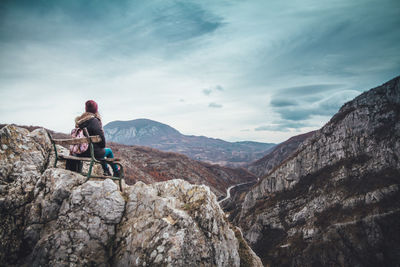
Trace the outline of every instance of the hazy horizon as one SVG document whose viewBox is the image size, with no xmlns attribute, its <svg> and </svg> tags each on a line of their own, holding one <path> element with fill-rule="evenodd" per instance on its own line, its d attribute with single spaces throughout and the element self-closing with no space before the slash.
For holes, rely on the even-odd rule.
<svg viewBox="0 0 400 267">
<path fill-rule="evenodd" d="M 83 112 L 85 100 L 92 99 L 98 102 L 104 125 L 112 121 L 145 118 L 164 123 L 187 135 L 199 135 L 231 141 L 251 141 L 278 143 L 296 135 L 321 128 L 342 105 L 363 92 L 386 82 L 400 74 L 400 2 L 394 0 L 372 1 L 351 1 L 339 0 L 324 2 L 311 0 L 271 1 L 210 0 L 198 1 L 150 1 L 50 1 L 6 0 L 0 3 L 0 97 L 3 101 L 0 110 L 0 122 L 41 126 L 61 132 L 69 132 L 74 126 L 74 118 Z"/>
</svg>

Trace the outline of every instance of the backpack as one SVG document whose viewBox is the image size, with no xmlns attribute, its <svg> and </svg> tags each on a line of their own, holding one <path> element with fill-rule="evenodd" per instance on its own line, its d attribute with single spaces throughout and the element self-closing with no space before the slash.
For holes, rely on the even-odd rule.
<svg viewBox="0 0 400 267">
<path fill-rule="evenodd" d="M 70 145 L 70 153 L 71 155 L 76 154 L 81 154 L 88 150 L 89 145 L 88 143 L 84 143 L 82 144 L 78 144 Z M 86 137 L 83 132 L 83 129 L 78 128 L 74 128 L 71 132 L 71 136 L 74 138 L 84 138 Z"/>
</svg>

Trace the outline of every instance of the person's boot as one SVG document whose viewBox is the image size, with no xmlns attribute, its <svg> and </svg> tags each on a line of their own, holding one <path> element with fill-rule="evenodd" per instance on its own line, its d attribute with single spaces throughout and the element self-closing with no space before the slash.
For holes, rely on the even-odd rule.
<svg viewBox="0 0 400 267">
<path fill-rule="evenodd" d="M 106 161 L 101 161 L 101 165 L 103 170 L 103 175 L 106 176 L 111 176 L 111 175 L 108 165 L 104 162 Z"/>
<path fill-rule="evenodd" d="M 120 177 L 120 175 L 121 175 L 119 170 L 117 166 L 116 170 L 113 170 L 113 176 L 116 177 Z"/>
<path fill-rule="evenodd" d="M 108 168 L 104 170 L 103 173 L 104 176 L 111 176 L 111 174 Z"/>
</svg>

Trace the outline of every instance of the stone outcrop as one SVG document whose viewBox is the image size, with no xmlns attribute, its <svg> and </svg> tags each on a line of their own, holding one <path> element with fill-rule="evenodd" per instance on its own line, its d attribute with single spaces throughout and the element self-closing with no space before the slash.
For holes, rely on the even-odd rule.
<svg viewBox="0 0 400 267">
<path fill-rule="evenodd" d="M 201 266 L 237 266 L 244 264 L 251 266 L 262 266 L 261 261 L 247 245 L 236 228 L 226 221 L 225 216 L 218 204 L 215 196 L 208 187 L 201 185 L 192 185 L 182 180 L 172 180 L 149 185 L 139 182 L 132 186 L 125 186 L 124 192 L 119 191 L 117 186 L 111 179 L 87 181 L 82 175 L 61 169 L 48 167 L 52 147 L 45 131 L 41 129 L 32 132 L 13 126 L 6 126 L 0 130 L 1 145 L 0 150 L 0 189 L 0 236 L 1 240 L 0 259 L 2 265 L 11 266 Z"/>
<path fill-rule="evenodd" d="M 178 266 L 210 266 L 215 265 L 220 266 L 227 265 L 239 266 L 240 262 L 238 250 L 238 242 L 233 232 L 225 221 L 224 215 L 216 201 L 215 196 L 211 194 L 208 187 L 200 186 L 193 186 L 181 180 L 171 180 L 166 182 L 149 185 L 140 182 L 127 190 L 128 199 L 125 216 L 120 226 L 120 230 L 116 240 L 119 244 L 115 258 L 117 265 L 128 266 L 136 264 L 145 266 L 154 264 Z M 182 255 L 190 255 L 190 257 L 182 257 Z"/>
<path fill-rule="evenodd" d="M 334 117 L 321 129 L 299 146 L 298 150 L 248 192 L 243 203 L 241 214 L 234 220 L 242 227 L 246 239 L 266 265 L 297 266 L 331 265 L 336 266 L 398 266 L 400 259 L 399 247 L 400 241 L 400 76 L 383 85 L 362 94 L 350 102 L 346 103 Z"/>
<path fill-rule="evenodd" d="M 1 213 L 0 234 L 0 249 L 1 253 L 0 258 L 0 262 L 4 263 L 17 261 L 21 250 L 23 250 L 24 242 L 23 234 L 25 227 L 25 208 L 34 198 L 34 190 L 37 182 L 47 167 L 48 157 L 51 147 L 50 142 L 45 131 L 37 130 L 30 132 L 26 129 L 18 128 L 14 126 L 8 126 L 1 129 L 0 136 L 1 143 L 0 150 L 0 209 Z"/>
</svg>

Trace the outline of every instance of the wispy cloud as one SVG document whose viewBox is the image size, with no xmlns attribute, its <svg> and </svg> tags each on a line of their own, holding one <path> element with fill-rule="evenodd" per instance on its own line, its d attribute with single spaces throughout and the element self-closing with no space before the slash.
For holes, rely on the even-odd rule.
<svg viewBox="0 0 400 267">
<path fill-rule="evenodd" d="M 212 90 L 210 89 L 203 89 L 203 93 L 208 96 L 212 93 Z"/>
<path fill-rule="evenodd" d="M 211 104 L 210 102 L 208 106 L 211 108 L 222 108 L 223 106 L 223 105 L 216 103 L 212 102 Z"/>
<path fill-rule="evenodd" d="M 301 128 L 303 128 L 308 126 L 310 126 L 305 123 L 301 122 L 285 121 L 280 121 L 276 122 L 272 122 L 274 123 L 268 125 L 260 126 L 254 129 L 256 131 L 275 131 L 282 132 L 293 131 L 297 131 Z"/>
<path fill-rule="evenodd" d="M 205 89 L 202 90 L 203 93 L 208 96 L 212 94 L 213 93 L 217 92 L 221 92 L 225 90 L 224 89 L 221 85 L 218 85 Z"/>
<path fill-rule="evenodd" d="M 276 94 L 271 101 L 271 106 L 274 112 L 278 113 L 283 120 L 294 121 L 299 121 L 303 123 L 298 123 L 296 128 L 301 128 L 308 124 L 304 122 L 314 116 L 325 116 L 329 117 L 334 115 L 344 103 L 352 99 L 360 93 L 358 91 L 350 90 L 334 90 L 335 87 L 331 87 L 330 92 L 323 89 L 317 90 L 317 87 L 312 86 L 313 90 L 301 93 L 293 91 L 293 87 L 289 90 L 284 90 Z M 299 91 L 302 91 L 305 87 L 300 87 Z M 296 126 L 296 124 L 292 124 L 292 126 Z"/>
<path fill-rule="evenodd" d="M 287 99 L 280 97 L 279 98 L 275 98 L 271 100 L 270 105 L 275 108 L 285 107 L 292 106 L 298 106 L 298 102 L 295 100 L 291 99 Z"/>
<path fill-rule="evenodd" d="M 336 91 L 339 89 L 344 87 L 343 85 L 339 84 L 314 84 L 312 85 L 298 86 L 294 87 L 279 89 L 279 91 L 275 94 L 282 96 L 293 98 L 298 97 L 304 97 L 310 95 L 311 95 L 329 94 L 329 92 Z"/>
</svg>

